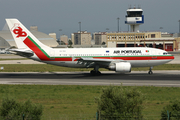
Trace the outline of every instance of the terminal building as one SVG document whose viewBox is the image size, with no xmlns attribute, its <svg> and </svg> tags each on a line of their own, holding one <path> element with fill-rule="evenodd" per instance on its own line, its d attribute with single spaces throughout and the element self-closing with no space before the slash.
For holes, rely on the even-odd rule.
<svg viewBox="0 0 180 120">
<path fill-rule="evenodd" d="M 178 50 L 178 39 L 176 39 L 172 37 L 167 38 L 163 37 L 161 37 L 161 32 L 128 32 L 121 32 L 117 33 L 107 33 L 107 47 L 150 47 L 162 49 L 167 51 L 171 51 Z"/>
</svg>

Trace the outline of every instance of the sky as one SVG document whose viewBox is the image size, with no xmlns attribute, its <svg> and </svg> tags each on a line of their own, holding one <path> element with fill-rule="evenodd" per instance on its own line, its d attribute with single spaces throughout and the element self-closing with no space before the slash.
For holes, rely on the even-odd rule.
<svg viewBox="0 0 180 120">
<path fill-rule="evenodd" d="M 32 26 L 38 26 L 38 31 L 43 32 L 47 34 L 52 33 L 56 33 L 58 39 L 61 34 L 67 35 L 70 37 L 72 33 L 79 31 L 79 22 L 81 22 L 81 31 L 87 31 L 92 33 L 102 31 L 100 32 L 105 32 L 108 27 L 108 32 L 113 32 L 117 31 L 117 18 L 120 17 L 120 31 L 128 31 L 128 27 L 125 23 L 126 10 L 131 6 L 137 6 L 135 7 L 141 6 L 141 9 L 143 9 L 144 20 L 144 24 L 140 26 L 140 31 L 160 31 L 164 32 L 175 33 L 179 32 L 180 9 L 180 0 L 0 0 L 0 30 L 4 27 L 6 18 L 16 18 L 20 20 L 28 29 Z M 58 31 L 61 29 L 63 31 Z"/>
</svg>

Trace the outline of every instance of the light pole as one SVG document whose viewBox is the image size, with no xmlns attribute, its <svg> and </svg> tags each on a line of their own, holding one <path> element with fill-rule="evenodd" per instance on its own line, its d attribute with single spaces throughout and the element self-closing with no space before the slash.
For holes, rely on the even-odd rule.
<svg viewBox="0 0 180 120">
<path fill-rule="evenodd" d="M 59 43 L 61 46 L 61 34 L 60 35 L 60 43 Z M 60 33 L 61 33 L 62 30 L 63 29 L 59 29 Z"/>
<path fill-rule="evenodd" d="M 81 22 L 79 22 L 79 28 L 81 34 Z"/>
<path fill-rule="evenodd" d="M 108 32 L 109 28 L 106 28 L 106 32 Z"/>
<path fill-rule="evenodd" d="M 118 16 L 117 20 L 117 24 L 118 30 L 119 33 L 119 22 L 120 18 Z"/>
<path fill-rule="evenodd" d="M 179 34 L 180 32 L 180 20 L 178 21 L 179 23 Z"/>
</svg>

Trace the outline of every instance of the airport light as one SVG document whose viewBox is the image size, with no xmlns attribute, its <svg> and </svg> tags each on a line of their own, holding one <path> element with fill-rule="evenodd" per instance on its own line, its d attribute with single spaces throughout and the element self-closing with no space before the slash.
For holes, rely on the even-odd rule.
<svg viewBox="0 0 180 120">
<path fill-rule="evenodd" d="M 60 46 L 61 44 L 61 34 L 60 35 Z M 60 33 L 61 33 L 62 29 L 59 29 Z"/>
<path fill-rule="evenodd" d="M 117 21 L 117 23 L 118 27 L 117 25 L 118 29 L 118 33 L 119 31 L 119 22 L 120 18 L 118 16 Z"/>
<path fill-rule="evenodd" d="M 108 32 L 109 28 L 106 28 L 106 32 Z"/>
<path fill-rule="evenodd" d="M 81 34 L 81 22 L 79 22 L 79 28 Z"/>
<path fill-rule="evenodd" d="M 180 32 L 180 20 L 178 21 L 179 23 L 179 34 Z"/>
<path fill-rule="evenodd" d="M 163 27 L 158 28 L 160 29 L 160 32 L 162 32 Z"/>
</svg>

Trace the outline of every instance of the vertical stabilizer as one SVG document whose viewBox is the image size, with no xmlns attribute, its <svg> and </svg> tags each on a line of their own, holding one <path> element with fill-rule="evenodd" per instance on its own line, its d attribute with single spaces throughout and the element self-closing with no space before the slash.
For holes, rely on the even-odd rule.
<svg viewBox="0 0 180 120">
<path fill-rule="evenodd" d="M 15 19 L 6 19 L 6 21 L 9 27 L 10 31 L 11 32 L 14 39 L 19 50 L 20 49 L 25 49 L 30 48 L 31 50 L 32 44 L 33 43 L 42 48 L 44 47 L 49 48 L 49 47 L 43 44 L 28 30 L 19 20 Z"/>
</svg>

